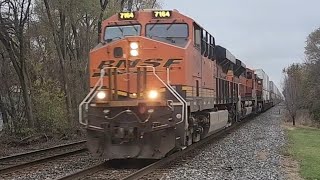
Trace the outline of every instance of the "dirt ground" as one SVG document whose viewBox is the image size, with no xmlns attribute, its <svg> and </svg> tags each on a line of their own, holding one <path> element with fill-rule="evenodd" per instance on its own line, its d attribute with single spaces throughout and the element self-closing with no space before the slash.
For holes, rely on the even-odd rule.
<svg viewBox="0 0 320 180">
<path fill-rule="evenodd" d="M 304 179 L 300 177 L 299 172 L 299 166 L 298 162 L 291 157 L 287 155 L 288 156 L 283 155 L 281 159 L 281 164 L 282 170 L 287 180 L 302 180 Z"/>
<path fill-rule="evenodd" d="M 287 147 L 284 147 L 281 159 L 281 163 L 282 171 L 285 176 L 286 179 L 289 180 L 303 180 L 299 173 L 299 162 L 292 157 L 288 152 L 289 144 L 287 144 Z M 307 124 L 310 125 L 311 123 L 311 121 L 308 116 L 304 112 L 301 112 L 300 111 L 299 116 L 296 121 L 296 126 L 294 126 L 293 127 L 292 122 L 288 122 L 288 116 L 286 115 L 284 115 L 283 119 L 282 128 L 286 130 L 292 130 L 298 127 L 310 128 L 314 128 L 312 127 L 306 126 Z"/>
</svg>

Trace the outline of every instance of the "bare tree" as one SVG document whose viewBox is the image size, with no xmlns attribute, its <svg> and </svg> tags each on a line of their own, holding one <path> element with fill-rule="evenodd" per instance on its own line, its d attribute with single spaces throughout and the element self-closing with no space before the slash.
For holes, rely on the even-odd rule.
<svg viewBox="0 0 320 180">
<path fill-rule="evenodd" d="M 0 113 L 3 120 L 3 124 L 6 125 L 8 124 L 8 121 L 7 112 L 4 105 L 3 101 L 2 100 L 3 98 L 0 94 Z"/>
<path fill-rule="evenodd" d="M 120 2 L 120 6 L 121 10 L 126 10 L 131 12 L 132 11 L 138 11 L 142 9 L 147 9 L 152 8 L 150 9 L 156 8 L 160 8 L 161 6 L 161 4 L 159 0 L 121 0 Z"/>
<path fill-rule="evenodd" d="M 68 82 L 68 78 L 65 65 L 66 57 L 66 40 L 65 36 L 66 32 L 65 25 L 66 27 L 66 22 L 65 9 L 61 9 L 59 10 L 60 28 L 58 32 L 54 21 L 54 20 L 51 13 L 51 9 L 49 5 L 48 0 L 44 0 L 45 7 L 49 22 L 49 24 L 52 30 L 52 34 L 54 41 L 55 47 L 58 55 L 62 76 L 63 89 L 65 94 L 66 104 L 67 109 L 68 113 L 68 118 L 71 125 L 73 121 L 73 115 L 71 99 Z"/>
<path fill-rule="evenodd" d="M 121 11 L 124 10 L 124 5 L 126 0 L 120 0 L 120 9 Z"/>
<path fill-rule="evenodd" d="M 133 0 L 128 0 L 128 8 L 127 8 L 130 13 L 132 10 L 133 4 Z"/>
<path fill-rule="evenodd" d="M 101 31 L 102 25 L 103 17 L 106 9 L 109 2 L 109 0 L 100 0 L 100 6 L 101 8 L 99 17 L 98 22 L 98 43 L 100 43 L 101 36 L 102 30 Z"/>
<path fill-rule="evenodd" d="M 307 39 L 307 44 L 305 48 L 305 53 L 307 56 L 307 60 L 312 63 L 314 63 L 320 61 L 320 28 L 318 28 L 309 35 Z"/>
<path fill-rule="evenodd" d="M 285 72 L 284 79 L 284 87 L 283 94 L 285 98 L 285 104 L 291 118 L 294 126 L 295 126 L 296 122 L 296 118 L 297 112 L 300 108 L 302 103 L 301 98 L 302 93 L 301 86 L 301 68 L 299 64 L 293 64 L 286 69 L 283 70 L 284 74 Z"/>
<path fill-rule="evenodd" d="M 27 70 L 26 57 L 27 51 L 26 30 L 26 26 L 30 16 L 30 12 L 31 0 L 2 0 L 0 3 L 0 40 L 7 52 L 12 63 L 19 80 L 21 88 L 23 95 L 25 106 L 26 117 L 28 121 L 28 126 L 32 128 L 34 127 L 34 117 L 32 107 L 31 90 L 29 80 L 29 75 Z"/>
</svg>

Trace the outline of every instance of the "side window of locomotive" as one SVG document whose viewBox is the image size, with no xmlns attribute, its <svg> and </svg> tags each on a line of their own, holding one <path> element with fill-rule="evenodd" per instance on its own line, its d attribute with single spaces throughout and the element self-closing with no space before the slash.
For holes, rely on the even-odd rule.
<svg viewBox="0 0 320 180">
<path fill-rule="evenodd" d="M 203 52 L 201 52 L 203 56 L 207 57 L 208 56 L 209 40 L 208 42 L 209 37 L 209 33 L 207 31 L 203 30 L 202 35 L 202 40 L 201 51 Z"/>
<path fill-rule="evenodd" d="M 206 46 L 205 48 L 206 40 L 205 42 L 206 36 L 206 31 L 204 30 L 202 30 L 201 41 L 201 54 L 204 55 L 205 50 L 206 52 Z"/>
<path fill-rule="evenodd" d="M 125 25 L 123 26 L 113 26 L 107 27 L 105 28 L 104 39 L 107 43 L 109 43 L 113 41 L 125 38 L 127 36 L 139 36 L 141 32 L 141 25 Z"/>
<path fill-rule="evenodd" d="M 212 35 L 208 35 L 210 36 L 209 41 L 209 59 L 213 59 L 212 60 L 214 59 L 214 51 L 215 41 L 213 36 Z"/>
<path fill-rule="evenodd" d="M 200 52 L 201 46 L 201 40 L 202 42 L 201 38 L 201 35 L 202 31 L 200 27 L 196 24 L 194 24 L 194 45 Z"/>
<path fill-rule="evenodd" d="M 185 47 L 188 41 L 189 32 L 188 29 L 188 25 L 186 24 L 147 24 L 146 27 L 146 35 L 148 38 L 171 44 L 182 47 Z"/>
<path fill-rule="evenodd" d="M 252 79 L 252 72 L 247 72 L 247 79 Z"/>
</svg>

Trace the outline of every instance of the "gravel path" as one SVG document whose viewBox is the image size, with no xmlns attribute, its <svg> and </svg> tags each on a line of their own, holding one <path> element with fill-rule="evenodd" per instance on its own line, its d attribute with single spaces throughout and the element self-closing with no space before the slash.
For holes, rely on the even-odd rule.
<svg viewBox="0 0 320 180">
<path fill-rule="evenodd" d="M 244 125 L 224 138 L 205 147 L 197 152 L 196 155 L 184 157 L 177 162 L 173 162 L 169 167 L 159 170 L 163 172 L 162 177 L 153 177 L 153 179 L 226 179 L 284 179 L 281 170 L 280 157 L 281 159 L 281 147 L 286 144 L 284 130 L 280 127 L 282 115 L 279 115 L 279 107 L 275 107 Z"/>
</svg>

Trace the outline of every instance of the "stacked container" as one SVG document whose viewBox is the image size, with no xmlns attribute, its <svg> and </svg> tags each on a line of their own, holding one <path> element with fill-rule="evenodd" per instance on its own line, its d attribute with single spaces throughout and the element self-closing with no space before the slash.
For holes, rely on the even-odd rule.
<svg viewBox="0 0 320 180">
<path fill-rule="evenodd" d="M 257 69 L 255 70 L 254 70 L 258 77 L 263 80 L 263 90 L 262 95 L 263 101 L 268 101 L 266 102 L 270 101 L 270 92 L 269 77 L 262 69 Z"/>
<path fill-rule="evenodd" d="M 277 92 L 276 87 L 273 81 L 269 81 L 269 85 L 270 95 L 271 100 L 272 100 L 276 98 L 276 94 Z"/>
</svg>

